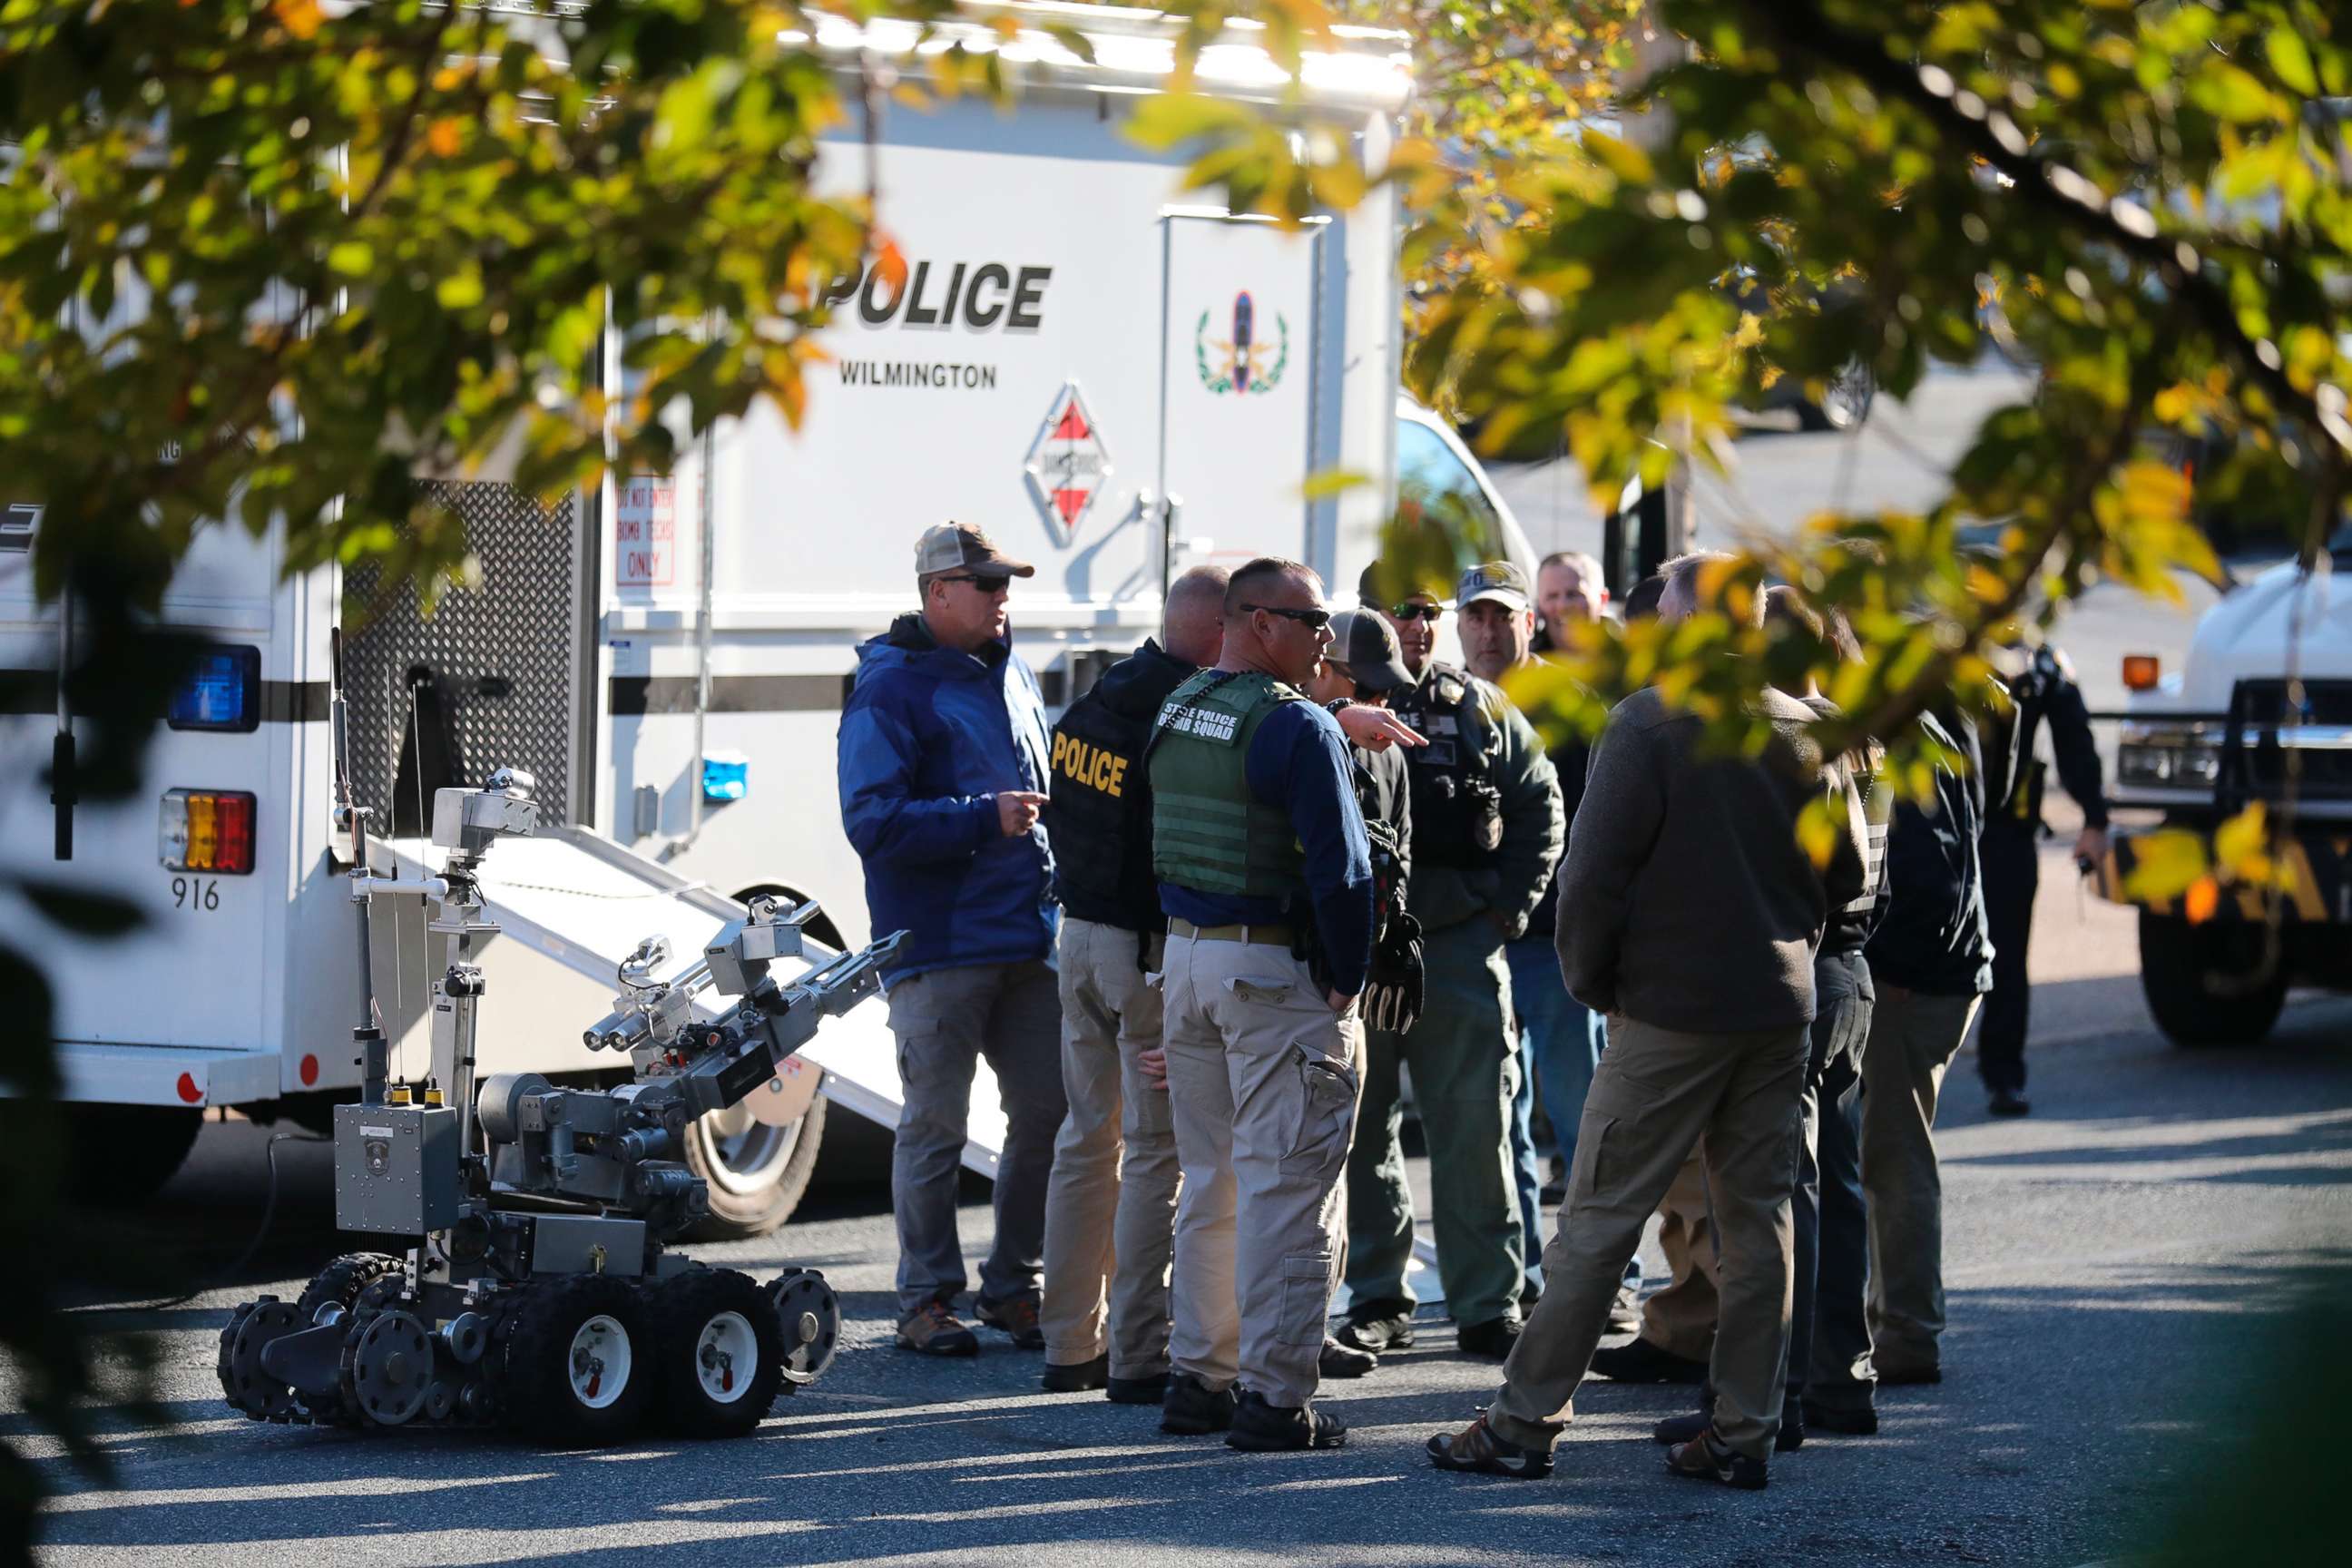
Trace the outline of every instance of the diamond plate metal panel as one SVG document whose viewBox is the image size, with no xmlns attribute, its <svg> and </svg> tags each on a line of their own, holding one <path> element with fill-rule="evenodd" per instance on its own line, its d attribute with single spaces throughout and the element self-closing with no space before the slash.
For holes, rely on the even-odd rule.
<svg viewBox="0 0 2352 1568">
<path fill-rule="evenodd" d="M 413 722 L 407 675 L 419 667 L 434 673 L 448 708 L 458 783 L 479 784 L 495 766 L 519 766 L 534 773 L 545 818 L 566 821 L 575 715 L 572 665 L 579 622 L 575 499 L 568 497 L 551 509 L 504 484 L 431 481 L 419 485 L 428 498 L 458 512 L 483 576 L 478 591 L 446 593 L 429 617 L 422 615 L 414 585 L 404 585 L 384 605 L 373 606 L 380 574 L 372 564 L 347 574 L 345 625 L 360 628 L 346 645 L 352 765 L 360 802 L 375 809 L 381 831 L 389 827 L 403 731 Z"/>
</svg>

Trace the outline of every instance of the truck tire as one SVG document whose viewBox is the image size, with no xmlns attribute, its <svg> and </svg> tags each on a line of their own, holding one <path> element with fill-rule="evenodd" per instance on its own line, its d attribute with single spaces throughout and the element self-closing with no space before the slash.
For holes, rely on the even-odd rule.
<svg viewBox="0 0 2352 1568">
<path fill-rule="evenodd" d="M 827 1101 L 820 1096 L 799 1120 L 783 1127 L 771 1127 L 753 1120 L 742 1106 L 703 1117 L 690 1125 L 684 1135 L 685 1164 L 709 1186 L 709 1212 L 688 1233 L 696 1239 L 709 1241 L 743 1239 L 771 1233 L 785 1223 L 806 1191 L 814 1167 L 824 1128 Z"/>
<path fill-rule="evenodd" d="M 2176 916 L 2160 915 L 2143 910 L 2138 919 L 2142 987 L 2151 1014 L 2165 1035 L 2178 1046 L 2198 1047 L 2259 1042 L 2270 1032 L 2283 1007 L 2289 982 L 2284 964 L 2273 963 L 2270 973 L 2256 983 L 2252 978 L 2263 963 L 2261 931 L 2240 924 L 2209 922 L 2200 926 Z"/>
<path fill-rule="evenodd" d="M 97 1205 L 126 1205 L 147 1200 L 166 1184 L 184 1163 L 203 1125 L 204 1110 L 200 1108 L 74 1103 L 67 1105 L 71 1184 L 68 1191 L 76 1201 Z"/>
</svg>

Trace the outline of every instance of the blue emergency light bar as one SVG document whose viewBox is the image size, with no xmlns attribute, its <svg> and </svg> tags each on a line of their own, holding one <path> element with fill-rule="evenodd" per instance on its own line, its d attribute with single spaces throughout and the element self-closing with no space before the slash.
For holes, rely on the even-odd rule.
<svg viewBox="0 0 2352 1568">
<path fill-rule="evenodd" d="M 200 653 L 171 700 L 166 721 L 173 730 L 239 732 L 255 731 L 260 721 L 258 648 L 251 647 L 220 647 Z"/>
</svg>

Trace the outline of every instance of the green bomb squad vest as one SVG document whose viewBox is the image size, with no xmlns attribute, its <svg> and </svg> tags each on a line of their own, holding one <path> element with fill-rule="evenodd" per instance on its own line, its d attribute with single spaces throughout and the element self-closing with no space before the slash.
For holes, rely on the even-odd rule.
<svg viewBox="0 0 2352 1568">
<path fill-rule="evenodd" d="M 1153 800 L 1153 867 L 1159 879 L 1212 895 L 1278 898 L 1302 890 L 1304 858 L 1286 811 L 1255 801 L 1248 785 L 1245 759 L 1257 727 L 1282 704 L 1307 699 L 1266 675 L 1209 670 L 1194 675 L 1173 691 L 1155 723 L 1148 766 Z"/>
</svg>

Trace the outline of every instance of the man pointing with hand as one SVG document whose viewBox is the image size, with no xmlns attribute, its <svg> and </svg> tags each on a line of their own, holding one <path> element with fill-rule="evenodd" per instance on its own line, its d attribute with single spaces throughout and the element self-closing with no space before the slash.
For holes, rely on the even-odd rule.
<svg viewBox="0 0 2352 1568">
<path fill-rule="evenodd" d="M 1052 855 L 1040 819 L 1048 765 L 1048 726 L 1034 674 L 1011 649 L 1006 605 L 1012 577 L 1032 577 L 1034 567 L 1003 555 L 979 528 L 947 522 L 925 531 L 915 551 L 922 605 L 858 648 L 859 667 L 838 731 L 837 775 L 845 828 L 862 862 L 874 931 L 908 933 L 883 980 L 904 1089 L 893 1161 L 893 1199 L 901 1257 L 897 1274 L 899 1347 L 931 1355 L 972 1355 L 978 1338 L 952 1311 L 967 1282 L 956 1229 L 956 1191 L 976 1061 L 984 1056 L 998 1080 L 1008 1124 L 994 1189 L 995 1240 L 982 1270 L 975 1315 L 1024 1349 L 1043 1349 L 1038 1310 L 1045 1197 L 1056 1134 L 1066 1110 L 1059 1053 L 1061 1008 L 1050 957 L 1055 938 Z"/>
</svg>

